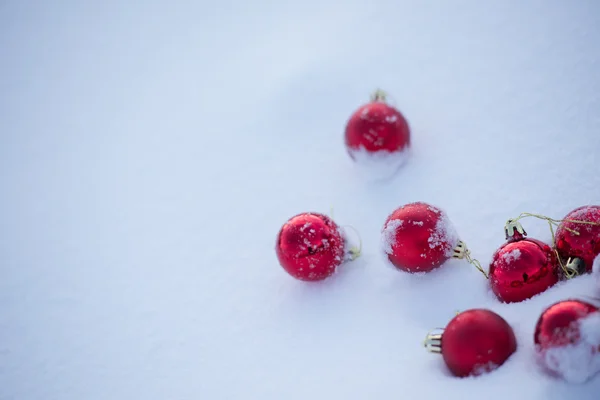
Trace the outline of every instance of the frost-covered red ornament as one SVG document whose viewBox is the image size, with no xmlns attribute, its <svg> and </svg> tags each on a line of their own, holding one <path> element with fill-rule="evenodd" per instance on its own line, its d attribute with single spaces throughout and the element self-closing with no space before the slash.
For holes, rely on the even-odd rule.
<svg viewBox="0 0 600 400">
<path fill-rule="evenodd" d="M 297 279 L 305 281 L 319 281 L 330 277 L 342 263 L 349 259 L 355 258 L 358 254 L 359 250 L 349 247 L 347 239 L 341 228 L 330 218 L 323 214 L 312 212 L 306 212 L 292 217 L 282 226 L 277 236 L 276 247 L 276 252 L 279 263 L 287 273 Z"/>
<path fill-rule="evenodd" d="M 422 202 L 415 202 L 401 206 L 389 215 L 382 230 L 382 243 L 383 249 L 388 259 L 396 268 L 410 273 L 429 272 L 439 267 L 454 255 L 454 251 L 459 245 L 460 241 L 457 233 L 452 223 L 444 211 L 432 205 Z"/>
<path fill-rule="evenodd" d="M 345 127 L 345 143 L 348 154 L 357 163 L 363 166 L 372 167 L 379 169 L 397 169 L 405 162 L 410 146 L 410 128 L 405 118 L 398 110 L 387 103 L 385 93 L 378 90 L 372 97 L 370 102 L 358 108 L 350 117 Z"/>
<path fill-rule="evenodd" d="M 600 371 L 600 310 L 596 305 L 576 299 L 569 299 L 554 304 L 543 311 L 537 322 L 534 335 L 535 350 L 538 361 L 543 368 L 552 374 L 572 383 L 582 383 L 588 380 Z"/>
<path fill-rule="evenodd" d="M 592 272 L 593 261 L 600 253 L 600 206 L 592 205 L 588 205 L 576 209 L 567 214 L 558 227 L 555 236 L 555 247 L 560 256 L 568 267 L 580 273 L 588 272 Z"/>
<path fill-rule="evenodd" d="M 493 255 L 489 270 L 489 278 L 491 289 L 499 300 L 506 303 L 521 302 L 545 291 L 559 281 L 559 264 L 555 253 L 549 245 L 539 240 L 526 237 L 526 232 L 518 221 L 509 220 L 505 228 L 507 242 L 498 249 Z"/>
<path fill-rule="evenodd" d="M 429 272 L 439 267 L 451 258 L 464 259 L 473 265 L 487 277 L 485 272 L 477 260 L 471 258 L 469 250 L 464 242 L 460 240 L 454 226 L 444 211 L 439 208 L 424 202 L 414 202 L 399 207 L 387 217 L 381 233 L 381 242 L 384 255 L 396 269 L 411 273 L 424 273 Z"/>
<path fill-rule="evenodd" d="M 471 309 L 458 314 L 450 321 L 442 333 L 428 334 L 424 343 L 425 347 L 432 353 L 441 353 L 445 363 L 453 375 L 460 377 L 475 376 L 490 372 L 504 364 L 517 349 L 517 341 L 512 328 L 501 316 L 491 310 L 483 309 Z"/>
</svg>

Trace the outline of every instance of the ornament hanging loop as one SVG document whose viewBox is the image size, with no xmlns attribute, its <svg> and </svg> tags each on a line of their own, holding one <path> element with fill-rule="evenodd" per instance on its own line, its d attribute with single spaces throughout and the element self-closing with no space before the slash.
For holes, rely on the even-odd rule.
<svg viewBox="0 0 600 400">
<path fill-rule="evenodd" d="M 429 352 L 437 354 L 441 354 L 442 351 L 441 346 L 441 342 L 442 336 L 444 329 L 442 328 L 437 328 L 427 333 L 424 342 L 423 340 L 423 345 Z"/>
<path fill-rule="evenodd" d="M 562 260 L 556 248 L 556 241 L 554 228 L 559 226 L 563 222 L 568 222 L 577 224 L 592 225 L 598 226 L 599 224 L 594 222 L 566 219 L 560 220 L 551 218 L 543 215 L 525 212 L 516 217 L 507 221 L 506 230 L 507 236 L 509 227 L 520 226 L 518 222 L 521 219 L 527 217 L 532 217 L 547 221 L 548 223 L 551 234 L 553 247 L 559 264 L 566 278 L 571 279 L 581 274 L 583 270 L 583 267 L 580 259 L 576 258 L 567 260 L 566 265 Z M 579 232 L 565 226 L 561 227 L 574 235 L 579 236 Z"/>
<path fill-rule="evenodd" d="M 349 228 L 356 234 L 359 243 L 358 246 L 352 246 L 347 252 L 347 258 L 351 261 L 353 261 L 360 257 L 362 253 L 362 240 L 357 230 L 353 227 L 349 225 L 345 225 L 341 228 Z M 333 220 L 334 218 L 334 207 L 331 205 L 329 217 Z"/>
<path fill-rule="evenodd" d="M 457 245 L 453 250 L 453 254 L 452 257 L 458 259 L 464 259 L 476 268 L 484 275 L 487 280 L 488 276 L 482 267 L 480 262 L 476 259 L 472 258 L 470 251 L 467 247 L 465 242 L 459 241 Z"/>
<path fill-rule="evenodd" d="M 518 223 L 519 220 L 528 217 L 532 217 L 543 220 L 547 221 L 549 225 L 552 235 L 553 243 L 555 239 L 554 236 L 554 232 L 553 228 L 558 227 L 560 223 L 565 222 L 593 225 L 599 225 L 592 222 L 576 220 L 571 220 L 567 219 L 561 220 L 551 218 L 543 215 L 525 212 L 517 217 L 508 221 L 507 224 L 512 223 Z M 579 235 L 579 232 L 569 228 L 563 227 L 566 230 L 575 235 Z"/>
<path fill-rule="evenodd" d="M 362 253 L 362 240 L 359 233 L 358 232 L 353 226 L 348 225 L 344 225 L 343 228 L 348 228 L 352 230 L 355 234 L 358 239 L 358 246 L 354 246 L 352 247 L 348 250 L 348 256 L 350 261 L 353 261 L 360 257 Z"/>
</svg>

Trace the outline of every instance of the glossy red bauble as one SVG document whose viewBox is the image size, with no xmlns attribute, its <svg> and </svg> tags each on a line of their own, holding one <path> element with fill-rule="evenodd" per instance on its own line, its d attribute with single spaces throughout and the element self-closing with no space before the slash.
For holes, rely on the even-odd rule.
<svg viewBox="0 0 600 400">
<path fill-rule="evenodd" d="M 387 218 L 382 231 L 382 245 L 387 258 L 396 268 L 410 273 L 423 272 L 428 272 L 440 266 L 453 255 L 453 251 L 459 243 L 459 239 L 454 227 L 443 210 L 423 202 L 415 202 L 403 206 L 397 209 Z"/>
<path fill-rule="evenodd" d="M 471 309 L 458 314 L 448 324 L 441 335 L 428 337 L 426 344 L 430 346 L 430 350 L 441 353 L 448 368 L 455 376 L 462 377 L 480 375 L 494 370 L 506 362 L 509 357 L 517 350 L 517 342 L 512 327 L 499 315 L 487 309 Z"/>
<path fill-rule="evenodd" d="M 550 246 L 536 239 L 526 238 L 515 232 L 514 236 L 510 237 L 508 241 L 494 253 L 489 269 L 489 277 L 491 289 L 499 300 L 506 303 L 520 302 L 543 292 L 558 282 L 559 278 L 559 267 L 556 255 Z"/>
<path fill-rule="evenodd" d="M 556 249 L 565 263 L 570 259 L 578 258 L 583 262 L 586 273 L 592 272 L 594 258 L 600 254 L 600 206 L 593 205 L 580 207 L 572 211 L 564 217 L 564 220 L 570 220 L 590 222 L 598 225 L 593 225 L 564 221 L 559 226 L 555 234 Z M 578 232 L 578 235 L 571 232 L 565 228 Z"/>
<path fill-rule="evenodd" d="M 302 213 L 291 218 L 283 225 L 277 237 L 276 252 L 280 264 L 292 277 L 305 281 L 317 281 L 325 279 L 333 274 L 338 266 L 344 261 L 345 249 L 345 239 L 336 223 L 331 218 L 319 213 Z"/>
<path fill-rule="evenodd" d="M 535 350 L 538 357 L 538 361 L 547 371 L 568 381 L 578 383 L 584 382 L 600 370 L 600 310 L 596 305 L 576 299 L 570 299 L 553 304 L 542 312 L 537 322 L 534 335 Z"/>
<path fill-rule="evenodd" d="M 386 103 L 383 99 L 376 97 L 373 101 L 362 106 L 354 112 L 347 123 L 345 130 L 345 142 L 348 153 L 354 159 L 360 158 L 363 154 L 359 153 L 374 154 L 376 153 L 387 154 L 399 153 L 408 148 L 410 144 L 410 131 L 408 123 L 402 114 L 395 108 Z"/>
</svg>

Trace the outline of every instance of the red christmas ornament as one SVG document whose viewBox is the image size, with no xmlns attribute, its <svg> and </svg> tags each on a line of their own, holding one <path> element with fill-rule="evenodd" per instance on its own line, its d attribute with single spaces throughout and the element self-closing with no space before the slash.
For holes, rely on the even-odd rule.
<svg viewBox="0 0 600 400">
<path fill-rule="evenodd" d="M 356 161 L 365 160 L 372 156 L 379 158 L 385 158 L 389 156 L 399 159 L 402 154 L 410 146 L 410 130 L 407 121 L 399 111 L 385 102 L 385 93 L 378 91 L 372 97 L 372 101 L 362 106 L 352 114 L 345 128 L 345 143 L 350 157 Z"/>
<path fill-rule="evenodd" d="M 473 309 L 460 313 L 451 320 L 441 334 L 428 334 L 424 345 L 429 351 L 442 354 L 445 363 L 453 375 L 460 377 L 474 376 L 493 371 L 504 363 L 517 350 L 517 342 L 512 327 L 499 315 L 487 309 Z"/>
<path fill-rule="evenodd" d="M 423 202 L 415 202 L 403 206 L 397 209 L 387 218 L 382 231 L 382 242 L 384 251 L 388 259 L 397 269 L 411 273 L 422 272 L 428 272 L 442 265 L 445 261 L 454 256 L 454 250 L 462 244 L 453 226 L 445 212 L 438 208 Z"/>
<path fill-rule="evenodd" d="M 559 274 L 557 257 L 550 246 L 538 240 L 525 237 L 526 233 L 518 222 L 509 221 L 506 228 L 506 234 L 507 242 L 494 253 L 489 269 L 489 276 L 491 289 L 499 300 L 506 303 L 520 302 L 541 293 L 558 282 Z"/>
<path fill-rule="evenodd" d="M 538 361 L 543 368 L 552 374 L 574 383 L 583 383 L 600 370 L 600 311 L 598 307 L 590 303 L 574 299 L 557 302 L 544 310 L 537 322 L 534 335 L 535 348 Z"/>
<path fill-rule="evenodd" d="M 328 216 L 318 213 L 308 213 L 297 214 L 288 220 L 282 227 L 277 237 L 276 252 L 280 264 L 291 276 L 304 281 L 316 281 L 323 280 L 332 275 L 338 266 L 345 261 L 345 253 L 346 239 L 338 225 Z"/>
<path fill-rule="evenodd" d="M 558 227 L 555 236 L 555 243 L 556 249 L 560 256 L 569 267 L 580 272 L 592 272 L 593 261 L 600 253 L 600 206 L 591 205 L 580 207 L 570 212 L 563 220 Z M 568 221 L 581 221 L 595 224 L 587 224 Z"/>
</svg>

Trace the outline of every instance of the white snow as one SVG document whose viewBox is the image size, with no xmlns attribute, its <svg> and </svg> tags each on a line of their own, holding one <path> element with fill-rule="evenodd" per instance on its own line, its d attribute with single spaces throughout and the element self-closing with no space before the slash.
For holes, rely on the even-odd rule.
<svg viewBox="0 0 600 400">
<path fill-rule="evenodd" d="M 555 373 L 569 383 L 584 383 L 600 372 L 600 313 L 593 313 L 574 324 L 565 335 L 575 335 L 579 332 L 579 339 L 576 343 L 549 349 L 542 354 L 544 365 L 551 371 Z"/>
<path fill-rule="evenodd" d="M 401 150 L 392 152 L 386 150 L 382 150 L 375 152 L 369 152 L 362 146 L 357 149 L 353 149 L 349 150 L 353 157 L 352 161 L 354 169 L 362 178 L 368 181 L 376 181 L 389 180 L 405 165 L 410 158 L 411 148 L 407 147 Z"/>
<path fill-rule="evenodd" d="M 447 256 L 451 256 L 453 253 L 453 249 L 458 245 L 459 239 L 458 233 L 449 218 L 446 212 L 442 211 L 434 230 L 428 240 L 429 246 L 431 249 L 440 248 L 444 249 Z"/>
<path fill-rule="evenodd" d="M 388 214 L 401 205 L 420 200 L 444 209 L 474 256 L 484 264 L 504 241 L 505 220 L 527 211 L 559 218 L 582 204 L 600 204 L 600 142 L 598 48 L 600 41 L 600 3 L 593 1 L 429 1 L 349 0 L 187 2 L 158 1 L 34 2 L 4 0 L 0 14 L 0 399 L 37 400 L 376 399 L 597 400 L 600 387 L 598 374 L 585 385 L 570 385 L 534 367 L 533 328 L 542 309 L 560 299 L 599 293 L 593 276 L 587 275 L 559 284 L 533 299 L 517 304 L 500 304 L 489 291 L 486 280 L 463 260 L 449 260 L 447 266 L 420 277 L 388 268 L 380 255 L 381 229 Z M 503 316 L 514 328 L 520 345 L 512 358 L 493 372 L 474 379 L 455 379 L 446 369 L 440 356 L 427 353 L 421 344 L 429 329 L 446 325 L 456 311 L 485 306 Z M 294 280 L 278 265 L 274 249 L 276 233 L 288 218 L 305 210 L 327 213 L 333 207 L 337 224 L 355 226 L 363 241 L 362 257 L 343 264 L 332 278 L 315 284 Z M 411 126 L 411 154 L 391 177 L 374 182 L 359 175 L 343 144 L 346 120 L 378 88 L 388 91 Z M 529 236 L 550 242 L 548 224 L 531 218 L 526 224 Z"/>
<path fill-rule="evenodd" d="M 381 243 L 383 251 L 387 254 L 393 254 L 393 247 L 396 243 L 396 233 L 399 227 L 403 225 L 404 221 L 400 219 L 391 219 L 390 221 L 386 222 L 382 231 L 381 238 Z"/>
<path fill-rule="evenodd" d="M 514 249 L 514 250 L 504 253 L 502 257 L 507 262 L 505 263 L 509 264 L 519 259 L 521 255 L 521 253 L 519 249 Z"/>
<path fill-rule="evenodd" d="M 600 255 L 596 256 L 593 262 L 592 269 L 592 274 L 595 278 L 597 285 L 598 291 L 600 291 Z"/>
<path fill-rule="evenodd" d="M 473 376 L 477 376 L 489 373 L 500 367 L 496 364 L 490 361 L 490 362 L 484 364 L 480 364 L 476 366 L 473 370 Z"/>
</svg>

